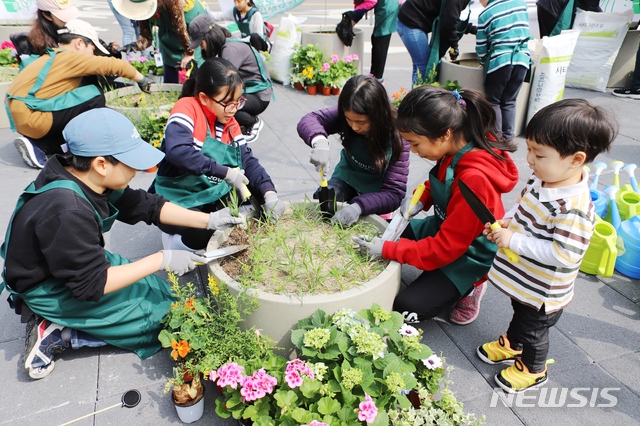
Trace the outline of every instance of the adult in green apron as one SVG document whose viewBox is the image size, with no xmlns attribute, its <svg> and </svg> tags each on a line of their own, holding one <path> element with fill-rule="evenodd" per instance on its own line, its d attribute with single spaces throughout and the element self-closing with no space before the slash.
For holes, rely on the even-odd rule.
<svg viewBox="0 0 640 426">
<path fill-rule="evenodd" d="M 495 140 L 495 112 L 480 92 L 469 90 L 459 93 L 432 86 L 421 86 L 411 91 L 404 99 L 398 111 L 398 128 L 402 137 L 410 143 L 413 151 L 423 158 L 438 162 L 430 172 L 426 188 L 417 206 L 408 211 L 411 194 L 404 201 L 399 211 L 405 219 L 411 221 L 398 241 L 383 241 L 378 236 L 369 241 L 353 238 L 370 255 L 414 266 L 425 272 L 397 294 L 394 304 L 394 310 L 404 313 L 406 322 L 415 322 L 431 318 L 452 307 L 476 285 L 480 288 L 476 302 L 478 312 L 485 276 L 489 270 L 498 247 L 483 235 L 484 225 L 475 216 L 458 189 L 458 179 L 462 179 L 472 187 L 497 218 L 505 214 L 500 194 L 510 191 L 518 181 L 517 168 L 506 152 L 516 150 L 515 144 Z M 434 207 L 434 214 L 424 219 L 410 219 L 417 214 Z M 472 135 L 474 142 L 467 140 Z"/>
<path fill-rule="evenodd" d="M 536 2 L 537 8 L 537 12 L 539 25 L 540 37 L 559 35 L 562 30 L 570 29 L 573 19 L 575 13 L 574 0 L 539 0 Z"/>
<path fill-rule="evenodd" d="M 352 19 L 355 26 L 371 8 L 371 4 L 374 3 L 374 26 L 371 38 L 371 60 L 370 75 L 375 77 L 380 81 L 384 81 L 383 76 L 389 47 L 392 34 L 396 32 L 396 24 L 399 7 L 398 1 L 394 0 L 378 0 L 375 2 L 360 2 L 354 9 Z"/>
<path fill-rule="evenodd" d="M 395 129 L 393 114 L 384 88 L 375 78 L 367 76 L 355 76 L 348 80 L 341 92 L 337 106 L 309 113 L 300 120 L 297 127 L 298 133 L 304 142 L 313 148 L 310 154 L 310 162 L 324 174 L 328 174 L 331 156 L 328 135 L 338 133 L 341 139 L 343 147 L 340 158 L 328 183 L 328 188 L 333 189 L 336 200 L 348 203 L 336 213 L 333 220 L 347 226 L 351 225 L 357 221 L 361 215 L 390 213 L 397 208 L 405 195 L 409 163 L 409 146 L 400 137 Z M 312 197 L 319 199 L 320 187 Z"/>
<path fill-rule="evenodd" d="M 190 47 L 194 48 L 202 46 L 202 55 L 204 59 L 219 57 L 226 59 L 236 67 L 244 83 L 243 93 L 246 99 L 245 105 L 235 113 L 235 118 L 242 128 L 247 143 L 255 142 L 263 125 L 259 115 L 266 110 L 273 98 L 272 81 L 262 56 L 251 44 L 248 40 L 235 39 L 231 38 L 231 33 L 226 29 L 216 24 L 213 16 L 207 15 L 200 15 L 194 19 L 189 27 L 189 34 L 192 40 Z"/>
</svg>

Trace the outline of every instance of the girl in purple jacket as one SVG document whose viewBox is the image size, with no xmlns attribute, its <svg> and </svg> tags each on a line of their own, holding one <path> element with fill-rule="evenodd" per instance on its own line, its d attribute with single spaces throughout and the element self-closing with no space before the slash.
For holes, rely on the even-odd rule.
<svg viewBox="0 0 640 426">
<path fill-rule="evenodd" d="M 348 79 L 339 97 L 338 105 L 306 114 L 299 122 L 297 128 L 299 135 L 307 145 L 311 146 L 310 161 L 318 171 L 323 170 L 326 174 L 331 156 L 328 135 L 338 133 L 343 146 L 339 163 L 335 166 L 332 177 L 328 182 L 328 187 L 335 189 L 336 201 L 347 202 L 345 206 L 334 215 L 333 220 L 347 226 L 351 225 L 357 221 L 361 215 L 384 214 L 391 212 L 398 208 L 405 195 L 409 168 L 409 144 L 401 138 L 395 127 L 396 110 L 390 104 L 385 88 L 374 78 L 361 75 Z M 312 197 L 317 200 L 320 189 Z"/>
</svg>

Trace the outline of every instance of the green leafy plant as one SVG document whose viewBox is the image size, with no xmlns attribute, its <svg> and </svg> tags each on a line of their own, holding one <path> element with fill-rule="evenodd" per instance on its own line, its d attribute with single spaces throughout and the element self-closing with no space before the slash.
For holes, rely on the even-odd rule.
<svg viewBox="0 0 640 426">
<path fill-rule="evenodd" d="M 17 53 L 14 45 L 9 41 L 5 41 L 0 44 L 0 67 L 13 67 L 17 68 L 18 66 Z"/>
<path fill-rule="evenodd" d="M 357 75 L 357 67 L 356 63 L 359 59 L 357 54 L 348 55 L 341 59 L 338 54 L 333 54 L 330 60 L 330 67 L 328 71 L 329 77 L 329 85 L 334 88 L 339 88 L 343 87 L 347 80 L 353 76 Z"/>
<path fill-rule="evenodd" d="M 169 111 L 157 111 L 159 112 L 147 113 L 141 113 L 139 118 L 132 120 L 139 133 L 141 138 L 156 148 L 160 148 L 164 137 L 164 133 L 168 119 L 170 115 Z"/>
<path fill-rule="evenodd" d="M 444 84 L 440 84 L 437 80 L 437 71 L 435 67 L 428 73 L 426 77 L 422 76 L 419 71 L 415 82 L 412 86 L 412 88 L 428 85 L 439 87 L 442 87 L 450 91 L 462 89 L 457 80 L 452 81 L 448 79 Z M 391 102 L 397 109 L 407 93 L 405 88 L 401 87 L 398 92 L 393 93 L 391 97 Z"/>
<path fill-rule="evenodd" d="M 294 52 L 291 58 L 291 66 L 290 75 L 292 80 L 292 84 L 299 82 L 305 85 L 313 85 L 317 84 L 318 73 L 321 69 L 324 62 L 324 54 L 317 46 L 310 44 L 303 46 L 296 44 L 294 48 Z"/>
<path fill-rule="evenodd" d="M 109 101 L 108 104 L 113 106 L 127 108 L 156 108 L 165 107 L 169 110 L 178 99 L 179 95 L 179 91 L 155 91 L 150 94 L 144 93 L 138 93 L 131 95 L 119 97 Z"/>
<path fill-rule="evenodd" d="M 141 55 L 139 59 L 128 58 L 127 62 L 135 68 L 139 72 L 144 75 L 163 75 L 163 67 L 157 67 L 154 61 L 145 57 Z"/>
</svg>

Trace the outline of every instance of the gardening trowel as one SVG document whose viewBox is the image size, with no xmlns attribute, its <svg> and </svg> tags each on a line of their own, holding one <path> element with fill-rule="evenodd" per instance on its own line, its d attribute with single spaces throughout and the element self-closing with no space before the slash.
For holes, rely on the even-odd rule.
<svg viewBox="0 0 640 426">
<path fill-rule="evenodd" d="M 213 250 L 207 252 L 201 251 L 195 252 L 205 258 L 207 263 L 211 262 L 211 261 L 225 257 L 247 249 L 250 245 L 233 245 Z"/>
<path fill-rule="evenodd" d="M 320 170 L 320 184 L 319 203 L 322 214 L 324 218 L 329 219 L 333 217 L 335 213 L 335 188 L 328 188 L 328 183 L 322 167 Z"/>
<path fill-rule="evenodd" d="M 470 206 L 475 215 L 479 218 L 482 224 L 488 223 L 492 224 L 490 226 L 492 230 L 500 229 L 501 225 L 499 221 L 497 221 L 491 212 L 477 195 L 460 179 L 458 180 L 460 191 L 464 198 Z M 517 263 L 519 260 L 519 255 L 508 248 L 501 248 L 500 250 L 506 255 L 510 262 Z"/>
<path fill-rule="evenodd" d="M 409 220 L 405 219 L 399 209 L 394 214 L 393 218 L 381 237 L 382 240 L 397 241 L 402 233 L 409 224 Z M 417 204 L 425 190 L 425 186 L 423 183 L 418 185 L 411 199 L 408 207 L 408 211 L 411 211 Z"/>
</svg>

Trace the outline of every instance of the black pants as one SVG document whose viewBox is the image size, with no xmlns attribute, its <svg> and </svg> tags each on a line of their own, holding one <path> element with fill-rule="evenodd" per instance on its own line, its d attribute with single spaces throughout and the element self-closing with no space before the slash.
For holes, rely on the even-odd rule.
<svg viewBox="0 0 640 426">
<path fill-rule="evenodd" d="M 52 112 L 52 125 L 48 133 L 43 137 L 39 139 L 28 138 L 30 141 L 43 151 L 46 155 L 61 154 L 63 153 L 61 146 L 67 144 L 62 135 L 63 130 L 68 123 L 75 117 L 80 114 L 95 108 L 101 108 L 105 107 L 105 98 L 103 94 L 102 94 L 74 107 L 69 108 L 59 111 Z"/>
<path fill-rule="evenodd" d="M 242 109 L 238 110 L 234 116 L 242 128 L 249 132 L 258 119 L 257 116 L 266 110 L 270 103 L 270 101 L 262 101 L 257 93 L 245 94 L 246 102 Z"/>
<path fill-rule="evenodd" d="M 444 312 L 448 312 L 463 296 L 452 281 L 440 270 L 436 269 L 431 271 L 425 271 L 415 280 L 404 289 L 399 292 L 394 301 L 393 310 L 401 313 L 408 312 L 417 314 L 417 320 L 421 321 L 430 319 Z M 406 228 L 401 237 L 416 240 L 416 238 L 410 226 Z"/>
<path fill-rule="evenodd" d="M 558 21 L 559 17 L 554 15 L 543 8 L 537 7 L 537 13 L 539 24 L 540 38 L 550 35 Z"/>
<path fill-rule="evenodd" d="M 524 66 L 516 65 L 506 65 L 486 75 L 485 86 L 485 97 L 491 104 L 496 114 L 496 126 L 502 133 L 503 138 L 507 140 L 513 139 L 515 135 L 516 107 L 516 100 L 523 83 L 527 70 Z"/>
<path fill-rule="evenodd" d="M 544 305 L 539 311 L 533 308 L 520 303 L 512 298 L 512 306 L 515 311 L 507 332 L 507 336 L 513 349 L 522 349 L 522 361 L 527 367 L 531 373 L 539 373 L 545 371 L 549 347 L 549 328 L 555 325 L 563 313 L 563 309 L 550 314 L 546 314 Z"/>
<path fill-rule="evenodd" d="M 371 55 L 371 65 L 370 72 L 376 79 L 382 79 L 383 77 L 387 56 L 391 38 L 391 34 L 378 37 L 371 36 L 371 42 L 372 46 Z"/>
<path fill-rule="evenodd" d="M 163 83 L 167 84 L 171 83 L 175 83 L 175 84 L 179 83 L 179 76 L 178 74 L 179 68 L 172 67 L 168 66 L 165 64 L 163 67 Z"/>
</svg>

